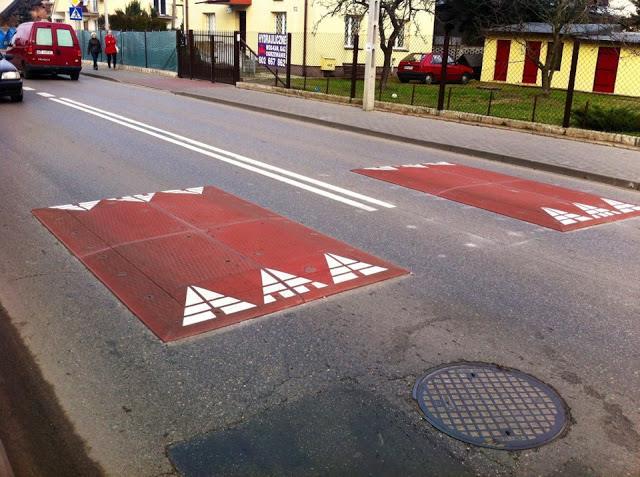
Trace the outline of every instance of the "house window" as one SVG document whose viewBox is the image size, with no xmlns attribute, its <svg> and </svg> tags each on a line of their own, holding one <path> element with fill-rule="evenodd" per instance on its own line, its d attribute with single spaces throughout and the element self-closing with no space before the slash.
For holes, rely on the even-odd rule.
<svg viewBox="0 0 640 477">
<path fill-rule="evenodd" d="M 216 18 L 215 13 L 206 13 L 205 16 L 205 27 L 206 31 L 212 32 L 216 31 Z"/>
<path fill-rule="evenodd" d="M 159 16 L 166 16 L 167 14 L 166 4 L 166 0 L 154 0 L 154 8 L 156 12 Z"/>
<path fill-rule="evenodd" d="M 354 48 L 355 39 L 355 35 L 358 34 L 360 27 L 360 17 L 355 15 L 346 15 L 345 18 L 345 39 L 344 43 L 345 47 L 350 48 Z"/>
<path fill-rule="evenodd" d="M 280 34 L 286 34 L 287 30 L 286 19 L 286 12 L 276 12 L 274 13 L 275 21 L 275 33 Z"/>
<path fill-rule="evenodd" d="M 394 49 L 405 49 L 405 27 L 404 25 L 400 28 L 398 36 L 396 38 L 394 46 Z"/>
<path fill-rule="evenodd" d="M 559 48 L 558 55 L 555 59 L 555 62 L 553 66 L 554 71 L 561 71 L 562 61 L 563 56 L 564 52 L 564 43 L 562 43 Z M 547 46 L 547 64 L 551 59 L 551 55 L 554 48 L 554 42 L 549 42 Z"/>
</svg>

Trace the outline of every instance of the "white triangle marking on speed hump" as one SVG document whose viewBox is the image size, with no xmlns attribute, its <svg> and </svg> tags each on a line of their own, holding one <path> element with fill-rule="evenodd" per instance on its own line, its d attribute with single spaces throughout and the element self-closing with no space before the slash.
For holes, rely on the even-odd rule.
<svg viewBox="0 0 640 477">
<path fill-rule="evenodd" d="M 631 213 L 635 211 L 640 211 L 640 206 L 635 205 L 621 202 L 609 199 L 602 198 L 602 200 L 612 206 L 619 211 L 623 213 Z"/>
<path fill-rule="evenodd" d="M 178 190 L 168 190 L 162 191 L 163 193 L 182 194 L 202 195 L 204 187 L 192 187 L 194 188 L 190 188 Z"/>
<path fill-rule="evenodd" d="M 590 217 L 583 216 L 556 209 L 542 207 L 542 210 L 559 222 L 564 225 L 568 225 L 575 224 L 579 222 L 585 222 L 593 219 Z"/>
<path fill-rule="evenodd" d="M 311 287 L 318 289 L 325 288 L 327 285 L 320 282 L 315 282 L 309 279 L 292 275 L 281 271 L 266 268 L 261 270 L 262 283 L 263 287 L 264 303 L 267 304 L 275 302 L 277 294 L 283 298 L 290 298 L 298 294 L 309 293 Z"/>
<path fill-rule="evenodd" d="M 331 273 L 334 283 L 337 284 L 359 278 L 361 276 L 368 276 L 386 271 L 388 269 L 381 267 L 372 265 L 364 262 L 360 262 L 352 259 L 339 256 L 334 254 L 326 253 L 325 257 Z"/>
<path fill-rule="evenodd" d="M 70 204 L 50 207 L 50 208 L 64 210 L 88 211 L 95 207 L 100 201 L 100 200 L 96 201 L 84 202 L 76 204 Z"/>
<path fill-rule="evenodd" d="M 622 212 L 614 211 L 602 208 L 579 203 L 574 203 L 574 205 L 587 213 L 591 216 L 595 218 L 604 218 L 618 215 Z"/>
<path fill-rule="evenodd" d="M 256 305 L 231 297 L 227 296 L 196 286 L 188 286 L 187 291 L 183 320 L 183 326 L 187 326 L 215 319 L 216 317 L 214 310 L 218 310 L 227 316 L 242 311 L 256 307 Z"/>
<path fill-rule="evenodd" d="M 395 171 L 399 170 L 395 167 L 391 166 L 381 166 L 379 167 L 372 167 L 364 168 L 364 170 L 383 171 Z"/>
<path fill-rule="evenodd" d="M 119 201 L 132 202 L 145 202 L 147 203 L 151 201 L 155 194 L 156 193 L 151 193 L 147 194 L 139 194 L 131 196 L 125 196 L 120 198 L 112 199 L 111 200 Z"/>
</svg>

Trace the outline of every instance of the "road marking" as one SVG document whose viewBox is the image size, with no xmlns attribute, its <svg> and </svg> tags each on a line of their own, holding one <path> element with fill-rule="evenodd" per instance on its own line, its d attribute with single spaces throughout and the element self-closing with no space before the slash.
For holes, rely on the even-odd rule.
<svg viewBox="0 0 640 477">
<path fill-rule="evenodd" d="M 38 92 L 37 94 L 43 97 L 48 98 L 54 98 L 56 97 L 52 94 L 45 92 Z"/>
<path fill-rule="evenodd" d="M 348 198 L 349 197 L 385 208 L 395 208 L 395 205 L 368 196 L 281 168 L 215 147 L 123 116 L 66 98 L 51 98 L 51 100 L 63 105 L 82 111 L 165 141 L 222 161 L 257 173 L 288 184 L 349 205 L 367 211 L 375 211 L 375 208 Z"/>
<path fill-rule="evenodd" d="M 363 276 L 368 276 L 386 271 L 387 269 L 382 267 L 376 266 L 363 262 L 361 262 L 334 254 L 328 253 L 324 255 L 335 285 L 341 283 L 359 278 L 358 273 L 359 273 Z"/>
<path fill-rule="evenodd" d="M 593 218 L 571 213 L 565 211 L 552 208 L 542 207 L 542 210 L 548 214 L 563 225 L 568 225 L 575 224 L 579 222 L 584 222 L 592 220 Z"/>
<path fill-rule="evenodd" d="M 23 86 L 23 90 L 26 91 L 35 91 L 34 88 L 29 87 L 25 86 Z"/>
<path fill-rule="evenodd" d="M 283 298 L 290 298 L 298 294 L 302 294 L 311 292 L 307 285 L 317 289 L 321 289 L 327 287 L 327 285 L 319 282 L 312 282 L 312 280 L 302 277 L 296 276 L 277 270 L 265 268 L 261 270 L 261 274 L 264 299 L 265 304 L 273 303 L 277 300 L 274 296 L 276 293 Z"/>
<path fill-rule="evenodd" d="M 185 303 L 184 316 L 182 326 L 188 326 L 217 318 L 213 310 L 218 309 L 225 315 L 229 315 L 257 307 L 256 305 L 231 297 L 227 296 L 196 286 L 191 286 L 187 288 L 187 293 Z"/>
</svg>

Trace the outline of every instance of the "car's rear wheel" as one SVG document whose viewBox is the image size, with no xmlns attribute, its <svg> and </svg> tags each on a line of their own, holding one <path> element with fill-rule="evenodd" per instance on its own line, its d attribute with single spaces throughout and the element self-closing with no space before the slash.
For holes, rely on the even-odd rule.
<svg viewBox="0 0 640 477">
<path fill-rule="evenodd" d="M 409 82 L 409 78 L 405 77 L 399 77 L 399 81 L 402 83 L 407 83 Z"/>
<path fill-rule="evenodd" d="M 15 95 L 11 96 L 11 100 L 14 102 L 22 102 L 23 100 L 23 95 L 21 92 L 19 95 Z"/>
<path fill-rule="evenodd" d="M 468 74 L 463 74 L 461 78 L 461 83 L 466 85 L 467 84 L 471 81 L 471 76 Z"/>
<path fill-rule="evenodd" d="M 429 84 L 429 85 L 434 83 L 434 78 L 432 74 L 426 74 L 423 80 L 424 85 L 425 84 Z"/>
<path fill-rule="evenodd" d="M 32 79 L 33 77 L 33 73 L 28 70 L 24 64 L 23 63 L 22 72 L 23 70 L 23 75 L 25 79 Z"/>
<path fill-rule="evenodd" d="M 76 81 L 79 79 L 80 73 L 78 72 L 74 72 L 70 74 L 70 76 L 71 80 Z"/>
</svg>

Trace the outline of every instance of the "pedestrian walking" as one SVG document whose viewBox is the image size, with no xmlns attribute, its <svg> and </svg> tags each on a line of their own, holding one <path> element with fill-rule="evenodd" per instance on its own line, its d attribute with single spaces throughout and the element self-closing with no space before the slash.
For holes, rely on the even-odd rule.
<svg viewBox="0 0 640 477">
<path fill-rule="evenodd" d="M 93 60 L 93 69 L 98 71 L 98 66 L 97 62 L 98 56 L 102 51 L 101 41 L 97 37 L 97 33 L 93 32 L 90 39 L 88 43 L 88 47 L 87 52 L 92 56 Z"/>
<path fill-rule="evenodd" d="M 105 43 L 105 52 L 107 56 L 108 67 L 111 68 L 111 64 L 113 60 L 113 68 L 116 69 L 116 59 L 118 51 L 117 40 L 110 29 L 104 39 Z"/>
</svg>

